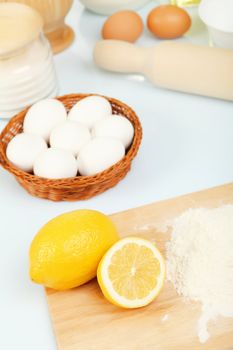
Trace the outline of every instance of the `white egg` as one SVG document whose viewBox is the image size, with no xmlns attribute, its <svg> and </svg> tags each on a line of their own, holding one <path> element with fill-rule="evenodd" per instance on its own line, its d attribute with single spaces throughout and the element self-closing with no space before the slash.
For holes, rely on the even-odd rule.
<svg viewBox="0 0 233 350">
<path fill-rule="evenodd" d="M 78 171 L 77 161 L 71 152 L 63 150 L 52 148 L 48 148 L 36 158 L 33 169 L 35 175 L 46 178 L 51 179 L 57 179 L 75 177 Z"/>
<path fill-rule="evenodd" d="M 113 115 L 109 117 L 97 122 L 94 126 L 92 131 L 92 135 L 95 137 L 111 137 L 119 139 L 122 142 L 126 149 L 128 148 L 132 141 L 134 136 L 134 128 L 131 122 L 125 117 L 120 115 L 116 116 Z"/>
<path fill-rule="evenodd" d="M 50 143 L 51 147 L 62 149 L 72 152 L 74 156 L 77 156 L 80 150 L 86 143 L 90 141 L 91 137 L 91 133 L 87 127 L 77 122 L 67 120 L 53 129 L 50 136 Z"/>
<path fill-rule="evenodd" d="M 44 138 L 48 143 L 50 135 L 53 128 L 60 123 L 67 119 L 67 113 L 65 108 L 63 104 L 59 101 L 55 99 L 45 99 L 38 102 L 31 106 L 26 115 L 24 121 L 23 127 L 25 132 L 39 135 Z"/>
<path fill-rule="evenodd" d="M 86 176 L 94 175 L 110 167 L 119 161 L 123 158 L 125 154 L 125 150 L 123 144 L 119 140 L 110 138 L 95 138 L 90 141 L 87 145 L 82 148 L 79 154 L 78 159 L 78 166 L 80 174 Z"/>
<path fill-rule="evenodd" d="M 68 115 L 68 119 L 80 122 L 86 126 L 90 129 L 92 128 L 97 121 L 107 117 L 111 115 L 112 113 L 112 109 L 111 105 L 108 101 L 108 100 L 100 96 L 89 96 L 79 101 L 73 106 Z"/>
<path fill-rule="evenodd" d="M 27 172 L 32 172 L 34 162 L 38 155 L 42 152 L 47 149 L 47 145 L 45 141 L 42 137 L 35 135 L 23 133 L 17 135 L 9 142 L 6 150 L 6 154 L 8 158 L 11 162 L 13 164 L 17 167 Z"/>
</svg>

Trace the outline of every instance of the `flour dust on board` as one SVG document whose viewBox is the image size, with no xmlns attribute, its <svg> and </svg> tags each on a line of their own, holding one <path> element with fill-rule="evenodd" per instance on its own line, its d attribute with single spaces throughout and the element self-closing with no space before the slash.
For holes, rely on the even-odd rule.
<svg viewBox="0 0 233 350">
<path fill-rule="evenodd" d="M 217 320 L 217 316 L 229 317 L 233 317 L 233 205 L 228 205 L 211 209 L 198 208 L 200 209 L 190 209 L 174 220 L 172 233 L 170 242 L 167 245 L 167 272 L 168 278 L 173 284 L 178 293 L 190 300 L 198 301 L 202 303 L 202 314 L 199 319 L 197 327 L 198 329 L 198 336 L 201 343 L 206 342 L 209 337 L 208 327 L 208 323 L 212 318 Z"/>
</svg>

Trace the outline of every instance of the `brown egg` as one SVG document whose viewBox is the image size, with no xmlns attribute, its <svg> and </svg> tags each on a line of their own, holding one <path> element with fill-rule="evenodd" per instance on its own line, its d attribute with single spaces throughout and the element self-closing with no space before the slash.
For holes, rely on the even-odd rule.
<svg viewBox="0 0 233 350">
<path fill-rule="evenodd" d="M 163 39 L 171 39 L 176 38 L 182 36 L 186 32 L 187 32 L 191 25 L 191 19 L 186 11 L 176 6 L 170 5 L 163 5 L 153 9 L 149 14 L 147 20 L 147 25 L 149 30 L 156 36 Z"/>
<path fill-rule="evenodd" d="M 110 16 L 106 21 L 102 29 L 102 35 L 103 39 L 110 39 L 121 40 L 131 42 L 135 42 L 140 36 L 143 30 L 143 22 L 140 16 L 136 12 L 132 11 L 119 11 Z"/>
</svg>

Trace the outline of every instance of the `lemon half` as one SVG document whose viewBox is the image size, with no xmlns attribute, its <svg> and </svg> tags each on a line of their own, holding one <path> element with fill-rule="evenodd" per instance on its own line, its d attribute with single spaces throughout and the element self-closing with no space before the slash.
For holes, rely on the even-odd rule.
<svg viewBox="0 0 233 350">
<path fill-rule="evenodd" d="M 137 308 L 145 306 L 152 302 L 160 292 L 163 286 L 165 278 L 165 265 L 163 257 L 157 248 L 150 242 L 141 238 L 129 237 L 119 241 L 112 246 L 104 256 L 99 265 L 97 272 L 98 283 L 105 297 L 114 304 L 126 308 Z"/>
</svg>

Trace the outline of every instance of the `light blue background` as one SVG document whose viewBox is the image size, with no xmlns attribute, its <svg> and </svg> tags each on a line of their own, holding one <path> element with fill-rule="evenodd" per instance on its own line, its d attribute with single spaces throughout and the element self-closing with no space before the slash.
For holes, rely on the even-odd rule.
<svg viewBox="0 0 233 350">
<path fill-rule="evenodd" d="M 104 72 L 95 67 L 92 61 L 92 48 L 99 36 L 100 29 L 105 18 L 83 11 L 83 7 L 76 2 L 67 19 L 76 32 L 76 39 L 72 47 L 55 57 L 55 61 L 60 85 L 60 94 L 79 92 L 92 92 L 100 93 L 120 99 L 134 108 L 141 120 L 144 131 L 143 142 L 138 155 L 128 176 L 114 188 L 99 196 L 85 202 L 65 203 L 55 203 L 31 197 L 22 189 L 11 175 L 1 168 L 0 173 L 0 262 L 1 287 L 0 292 L 0 350 L 52 350 L 56 348 L 43 288 L 30 282 L 28 275 L 28 251 L 31 240 L 40 227 L 51 218 L 61 213 L 80 208 L 92 208 L 108 213 L 114 212 L 156 201 L 230 182 L 233 180 L 233 103 L 178 93 L 155 88 L 148 82 L 137 76 L 124 76 Z M 182 40 L 189 40 L 197 43 L 208 44 L 208 36 L 200 24 L 195 31 Z M 139 43 L 148 46 L 158 42 L 146 30 Z M 150 3 L 141 13 L 144 18 L 154 4 Z M 5 123 L 1 122 L 1 129 Z"/>
</svg>

